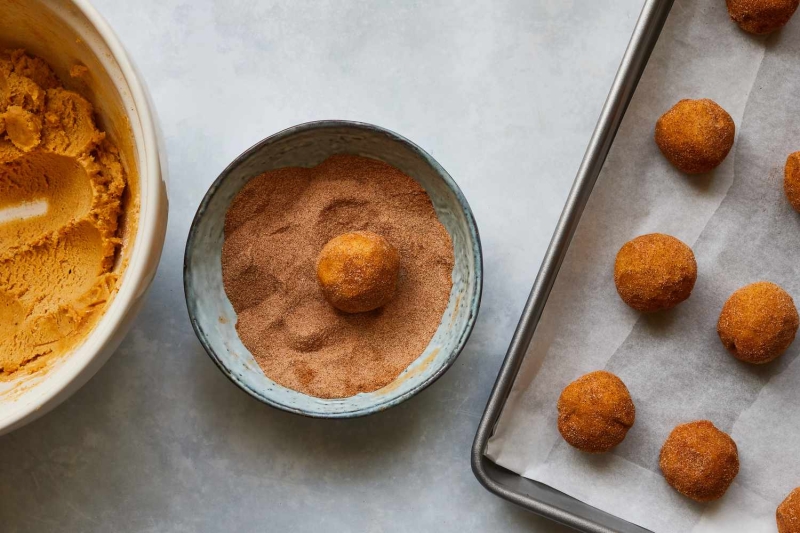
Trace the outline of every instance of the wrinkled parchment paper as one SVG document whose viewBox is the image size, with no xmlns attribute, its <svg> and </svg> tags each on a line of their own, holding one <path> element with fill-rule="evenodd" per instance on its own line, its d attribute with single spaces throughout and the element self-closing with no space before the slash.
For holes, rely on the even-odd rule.
<svg viewBox="0 0 800 533">
<path fill-rule="evenodd" d="M 487 453 L 493 461 L 526 477 L 538 480 L 589 504 L 656 532 L 775 532 L 774 509 L 800 481 L 800 338 L 778 361 L 758 367 L 739 362 L 726 353 L 716 333 L 716 322 L 724 302 L 735 289 L 760 279 L 780 283 L 800 304 L 800 215 L 792 211 L 782 192 L 783 166 L 788 153 L 800 150 L 800 15 L 778 34 L 758 38 L 742 32 L 729 20 L 723 0 L 677 0 L 629 108 L 583 217 Z M 671 311 L 643 316 L 626 307 L 616 294 L 612 273 L 615 254 L 625 241 L 650 231 L 673 234 L 694 248 L 700 274 L 691 298 Z M 602 368 L 619 375 L 631 391 L 636 407 L 636 422 L 624 442 L 608 455 L 588 455 L 572 449 L 558 436 L 555 404 L 562 388 L 579 375 Z M 724 499 L 703 506 L 679 495 L 664 482 L 658 467 L 659 448 L 675 424 L 708 418 L 734 438 L 740 451 L 741 471 Z M 684 176 L 672 168 L 660 154 L 652 138 L 655 120 L 679 99 L 711 97 L 729 112 L 737 125 L 737 142 L 724 163 L 714 173 L 699 177 Z"/>
</svg>

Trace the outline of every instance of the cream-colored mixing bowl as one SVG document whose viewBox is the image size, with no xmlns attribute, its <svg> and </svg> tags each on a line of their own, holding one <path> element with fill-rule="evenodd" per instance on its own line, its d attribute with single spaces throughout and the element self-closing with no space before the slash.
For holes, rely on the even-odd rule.
<svg viewBox="0 0 800 533">
<path fill-rule="evenodd" d="M 38 373 L 19 376 L 10 381 L 0 382 L 0 434 L 16 429 L 42 415 L 62 402 L 83 385 L 108 359 L 123 339 L 143 301 L 146 292 L 155 274 L 164 242 L 168 209 L 164 153 L 153 108 L 140 76 L 111 28 L 86 0 L 0 0 L 0 48 L 20 48 L 47 61 L 68 88 L 76 90 L 91 101 L 95 108 L 98 125 L 118 147 L 128 176 L 131 205 L 124 216 L 126 232 L 118 266 L 122 274 L 117 286 L 117 293 L 92 331 L 76 349 L 55 359 L 49 367 Z M 88 67 L 89 75 L 71 79 L 69 71 L 76 63 Z"/>
</svg>

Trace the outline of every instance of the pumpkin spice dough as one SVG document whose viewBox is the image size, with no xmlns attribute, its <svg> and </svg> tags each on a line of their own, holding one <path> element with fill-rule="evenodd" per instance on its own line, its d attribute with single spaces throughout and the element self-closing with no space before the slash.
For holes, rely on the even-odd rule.
<svg viewBox="0 0 800 533">
<path fill-rule="evenodd" d="M 726 492 L 737 475 L 740 467 L 737 445 L 728 434 L 720 430 L 709 420 L 700 420 L 679 425 L 674 428 L 663 445 L 659 457 L 659 465 L 668 484 L 681 494 L 698 502 L 708 502 L 721 498 Z"/>
<path fill-rule="evenodd" d="M 776 510 L 776 518 L 778 533 L 800 533 L 800 487 L 793 490 L 783 501 Z"/>
<path fill-rule="evenodd" d="M 565 441 L 576 448 L 589 453 L 598 453 L 607 452 L 623 441 L 628 431 L 635 423 L 635 407 L 627 388 L 620 378 L 613 374 L 605 371 L 596 371 L 584 375 L 571 383 L 562 391 L 557 404 L 558 416 L 558 429 Z"/>
<path fill-rule="evenodd" d="M 707 99 L 692 100 L 683 98 L 657 120 L 655 131 L 655 142 L 666 159 L 682 172 L 689 174 L 699 174 L 709 172 L 721 164 L 733 146 L 735 134 L 735 125 L 729 114 L 713 100 Z"/>
<path fill-rule="evenodd" d="M 668 235 L 655 233 L 639 236 L 624 244 L 616 256 L 614 268 L 614 280 L 619 295 L 623 301 L 631 307 L 642 312 L 652 312 L 670 309 L 687 299 L 691 294 L 697 278 L 697 265 L 692 249 L 677 238 Z"/>
<path fill-rule="evenodd" d="M 448 303 L 451 289 L 454 257 L 450 236 L 438 219 L 428 195 L 416 181 L 384 162 L 352 155 L 334 155 L 313 168 L 282 168 L 270 171 L 250 180 L 234 199 L 226 215 L 222 253 L 222 273 L 225 290 L 237 315 L 236 329 L 241 340 L 269 378 L 286 387 L 320 398 L 339 398 L 380 389 L 391 382 L 423 352 L 439 326 Z M 327 300 L 317 278 L 317 260 L 326 243 L 337 237 L 368 237 L 385 239 L 395 251 L 387 252 L 390 285 L 394 283 L 395 261 L 400 258 L 395 288 L 389 287 L 384 297 L 365 306 L 343 307 L 356 313 L 339 310 Z M 323 281 L 327 280 L 331 264 L 323 267 Z M 323 259 L 337 259 L 323 252 Z"/>
<path fill-rule="evenodd" d="M 723 344 L 733 356 L 740 360 L 754 364 L 762 364 L 770 362 L 785 352 L 793 341 L 800 326 L 800 316 L 792 298 L 782 287 L 770 282 L 762 281 L 747 285 L 735 291 L 725 303 L 719 317 L 717 330 Z"/>
<path fill-rule="evenodd" d="M 118 274 L 112 271 L 120 242 L 118 229 L 126 180 L 117 149 L 95 125 L 92 104 L 78 94 L 65 89 L 50 67 L 42 60 L 25 54 L 22 50 L 0 51 L 0 376 L 8 377 L 18 372 L 39 370 L 54 356 L 67 352 L 83 340 L 104 310 L 115 290 Z"/>
</svg>

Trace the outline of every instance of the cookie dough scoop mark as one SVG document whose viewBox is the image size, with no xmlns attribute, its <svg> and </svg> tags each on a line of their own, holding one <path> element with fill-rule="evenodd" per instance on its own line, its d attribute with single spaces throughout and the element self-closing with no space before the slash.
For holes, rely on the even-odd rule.
<svg viewBox="0 0 800 533">
<path fill-rule="evenodd" d="M 41 118 L 35 114 L 18 106 L 9 106 L 4 113 L 0 113 L 0 134 L 4 133 L 16 148 L 24 152 L 31 151 L 41 143 L 42 123 Z"/>
<path fill-rule="evenodd" d="M 395 293 L 400 265 L 400 256 L 398 250 L 383 237 L 372 232 L 360 231 L 341 235 L 329 241 L 320 252 L 317 263 L 317 278 L 324 297 L 335 308 L 348 313 L 359 313 L 373 310 L 383 306 L 391 300 Z"/>
</svg>

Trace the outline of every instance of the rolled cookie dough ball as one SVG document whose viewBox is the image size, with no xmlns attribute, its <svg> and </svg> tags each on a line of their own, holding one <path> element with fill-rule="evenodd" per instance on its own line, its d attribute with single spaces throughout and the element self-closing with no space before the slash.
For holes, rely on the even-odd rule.
<svg viewBox="0 0 800 533">
<path fill-rule="evenodd" d="M 721 107 L 710 99 L 691 100 L 685 99 L 680 101 L 658 119 L 655 130 L 655 141 L 664 156 L 678 169 L 689 174 L 697 174 L 709 172 L 718 166 L 725 158 L 733 145 L 735 133 L 735 125 L 729 114 Z"/>
<path fill-rule="evenodd" d="M 800 487 L 793 490 L 783 501 L 777 508 L 776 515 L 777 528 L 779 533 L 800 533 Z"/>
<path fill-rule="evenodd" d="M 692 422 L 675 427 L 666 440 L 660 452 L 660 467 L 668 484 L 681 494 L 699 502 L 706 502 L 718 499 L 723 496 L 739 471 L 739 463 L 737 446 L 730 436 L 716 428 L 710 421 L 702 420 Z"/>
<path fill-rule="evenodd" d="M 724 305 L 717 326 L 719 336 L 723 344 L 731 354 L 742 361 L 758 364 L 770 362 L 779 356 L 787 349 L 794 339 L 800 323 L 800 318 L 791 296 L 776 284 L 762 281 L 745 286 L 734 292 Z"/>
<path fill-rule="evenodd" d="M 389 302 L 395 293 L 400 265 L 400 254 L 384 237 L 371 232 L 360 231 L 341 235 L 330 240 L 323 248 L 319 255 L 317 265 L 317 278 L 324 297 L 332 305 L 343 312 L 354 313 L 365 312 L 379 308 Z"/>
<path fill-rule="evenodd" d="M 784 176 L 784 190 L 787 198 L 792 206 L 796 211 L 800 212 L 800 152 L 796 152 L 789 155 L 786 162 Z"/>
<path fill-rule="evenodd" d="M 735 21 L 743 30 L 755 34 L 763 34 L 772 32 L 782 27 L 790 20 L 797 8 L 800 0 L 726 0 L 728 11 L 731 19 Z"/>
<path fill-rule="evenodd" d="M 572 446 L 586 452 L 596 453 L 605 452 L 622 442 L 635 419 L 635 408 L 628 389 L 616 375 L 603 371 L 595 371 L 581 377 L 569 384 L 562 392 L 557 404 L 558 416 L 558 429 L 564 439 Z"/>
<path fill-rule="evenodd" d="M 693 252 L 686 244 L 669 235 L 655 233 L 640 236 L 626 243 L 617 254 L 614 269 L 614 279 L 618 293 L 624 302 L 638 311 L 651 312 L 672 308 L 689 297 L 697 278 L 697 266 Z"/>
</svg>

